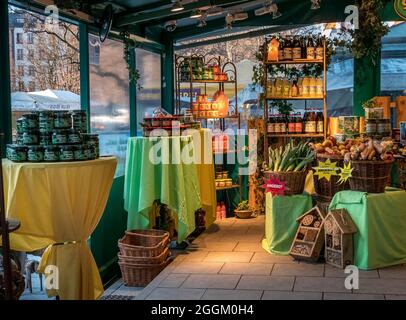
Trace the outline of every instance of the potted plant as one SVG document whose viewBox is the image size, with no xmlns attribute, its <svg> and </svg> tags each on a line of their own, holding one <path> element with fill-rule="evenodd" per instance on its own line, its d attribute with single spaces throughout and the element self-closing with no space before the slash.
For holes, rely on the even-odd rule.
<svg viewBox="0 0 406 320">
<path fill-rule="evenodd" d="M 379 106 L 375 100 L 373 98 L 363 103 L 362 106 L 364 108 L 365 112 L 365 118 L 368 119 L 382 119 L 384 114 L 384 108 Z"/>
<path fill-rule="evenodd" d="M 234 211 L 236 217 L 243 219 L 247 219 L 251 217 L 253 212 L 253 209 L 249 207 L 248 200 L 246 200 L 241 202 L 240 202 L 237 207 Z"/>
</svg>

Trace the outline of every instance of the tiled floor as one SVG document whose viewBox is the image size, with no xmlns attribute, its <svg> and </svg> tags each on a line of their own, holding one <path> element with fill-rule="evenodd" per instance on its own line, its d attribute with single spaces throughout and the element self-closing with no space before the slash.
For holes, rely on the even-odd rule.
<svg viewBox="0 0 406 320">
<path fill-rule="evenodd" d="M 349 299 L 354 300 L 363 299 L 406 299 L 406 269 L 405 265 L 370 271 L 360 271 L 359 290 L 347 290 L 344 286 L 344 279 L 347 275 L 342 270 L 323 264 L 314 264 L 294 261 L 291 257 L 271 255 L 262 248 L 261 241 L 264 236 L 264 216 L 249 220 L 227 219 L 215 224 L 208 230 L 201 235 L 184 251 L 177 255 L 176 259 L 145 288 L 135 288 L 125 287 L 120 280 L 107 290 L 105 295 L 116 295 L 131 296 L 138 300 L 165 300 L 169 299 L 182 300 L 217 300 L 221 299 L 238 300 L 271 300 L 280 299 L 303 300 L 332 300 Z"/>
</svg>

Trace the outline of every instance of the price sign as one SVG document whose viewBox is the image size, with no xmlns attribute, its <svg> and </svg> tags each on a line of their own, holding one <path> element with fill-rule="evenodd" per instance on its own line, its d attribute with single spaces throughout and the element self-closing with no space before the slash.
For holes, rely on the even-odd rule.
<svg viewBox="0 0 406 320">
<path fill-rule="evenodd" d="M 337 162 L 331 162 L 329 158 L 324 162 L 319 162 L 319 164 L 317 167 L 313 167 L 314 171 L 315 169 L 314 176 L 318 176 L 319 181 L 320 180 L 324 178 L 328 181 L 330 181 L 331 176 L 337 176 L 340 168 L 337 167 Z"/>
<path fill-rule="evenodd" d="M 271 193 L 273 197 L 274 196 L 278 195 L 283 196 L 285 195 L 285 190 L 287 189 L 286 184 L 286 182 L 280 181 L 280 179 L 270 177 L 270 179 L 266 181 L 264 185 L 262 186 L 265 188 L 265 192 L 267 193 Z"/>
<path fill-rule="evenodd" d="M 351 162 L 347 163 L 349 164 L 344 164 L 344 167 L 342 168 L 340 168 L 340 174 L 339 172 L 340 179 L 338 180 L 338 184 L 342 184 L 346 182 L 352 175 L 353 168 L 351 168 Z"/>
</svg>

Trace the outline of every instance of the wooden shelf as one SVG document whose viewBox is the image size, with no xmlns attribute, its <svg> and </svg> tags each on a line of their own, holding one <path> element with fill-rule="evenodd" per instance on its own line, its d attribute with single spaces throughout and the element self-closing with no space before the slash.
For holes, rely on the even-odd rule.
<svg viewBox="0 0 406 320">
<path fill-rule="evenodd" d="M 8 230 L 9 228 L 8 233 L 13 232 L 19 229 L 20 227 L 20 221 L 19 221 L 15 219 L 7 219 L 8 223 Z M 2 232 L 2 228 L 0 225 L 0 233 Z"/>
<path fill-rule="evenodd" d="M 239 185 L 231 185 L 233 186 L 223 187 L 216 187 L 216 191 L 225 190 L 231 189 L 238 188 L 241 186 Z"/>
<path fill-rule="evenodd" d="M 236 115 L 221 116 L 215 117 L 208 117 L 194 116 L 195 119 L 238 119 L 239 114 L 238 116 L 238 114 Z"/>
<path fill-rule="evenodd" d="M 303 101 L 310 100 L 322 100 L 325 98 L 323 97 L 266 97 L 267 100 L 305 100 Z"/>
<path fill-rule="evenodd" d="M 235 81 L 233 80 L 222 81 L 216 80 L 192 80 L 191 82 L 193 83 L 200 83 L 204 84 L 211 83 L 217 84 L 226 83 L 235 83 Z M 179 81 L 182 83 L 191 83 L 189 82 L 191 81 Z"/>
<path fill-rule="evenodd" d="M 310 60 L 305 59 L 302 59 L 298 60 L 291 60 L 281 61 L 265 62 L 266 65 L 282 65 L 287 64 L 285 65 L 300 64 L 323 64 L 324 62 L 324 60 L 318 60 L 314 59 Z"/>
<path fill-rule="evenodd" d="M 279 138 L 277 137 L 290 138 L 294 137 L 301 138 L 320 138 L 324 137 L 324 134 L 274 134 L 268 133 L 267 135 L 268 137 L 272 137 Z"/>
</svg>

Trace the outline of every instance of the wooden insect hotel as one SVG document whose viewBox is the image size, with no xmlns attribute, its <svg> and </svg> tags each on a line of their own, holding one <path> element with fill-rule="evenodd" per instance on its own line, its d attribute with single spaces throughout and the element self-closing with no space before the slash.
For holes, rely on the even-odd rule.
<svg viewBox="0 0 406 320">
<path fill-rule="evenodd" d="M 324 233 L 323 228 L 324 220 L 325 216 L 321 210 L 316 206 L 298 218 L 299 227 L 297 231 L 293 242 L 290 251 L 290 255 L 296 259 L 301 260 L 317 261 L 319 258 L 323 247 L 324 241 Z"/>
<path fill-rule="evenodd" d="M 326 263 L 340 268 L 344 268 L 348 265 L 353 265 L 353 234 L 357 232 L 357 229 L 348 212 L 344 209 L 339 209 L 337 210 L 331 210 L 324 220 L 325 244 L 325 255 Z"/>
</svg>

